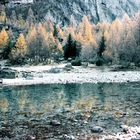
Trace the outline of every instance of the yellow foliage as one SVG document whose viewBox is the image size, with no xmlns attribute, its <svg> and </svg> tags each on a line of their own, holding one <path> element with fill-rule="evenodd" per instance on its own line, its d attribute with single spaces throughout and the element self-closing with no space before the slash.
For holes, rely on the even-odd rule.
<svg viewBox="0 0 140 140">
<path fill-rule="evenodd" d="M 37 33 L 35 26 L 34 26 L 30 28 L 29 31 L 28 36 L 27 34 L 27 39 L 28 43 L 31 43 L 35 37 L 36 37 Z"/>
<path fill-rule="evenodd" d="M 8 35 L 6 31 L 5 30 L 4 28 L 0 33 L 0 48 L 4 45 L 6 45 L 8 41 Z"/>
<path fill-rule="evenodd" d="M 55 39 L 52 32 L 50 32 L 48 36 L 47 41 L 50 47 L 54 47 L 56 43 L 55 40 Z"/>
<path fill-rule="evenodd" d="M 112 29 L 115 33 L 116 30 L 116 33 L 120 33 L 121 32 L 123 27 L 122 22 L 118 19 L 116 19 L 116 20 L 112 22 L 111 27 L 111 31 Z"/>
<path fill-rule="evenodd" d="M 64 34 L 61 28 L 59 28 L 58 31 L 58 36 L 61 38 L 65 37 L 64 36 Z"/>
<path fill-rule="evenodd" d="M 110 35 L 108 31 L 106 31 L 105 30 L 104 35 L 106 41 L 109 39 Z"/>
<path fill-rule="evenodd" d="M 67 32 L 67 36 L 70 34 L 73 36 L 71 37 L 75 39 L 75 33 L 74 28 L 70 27 L 68 27 L 66 31 Z"/>
<path fill-rule="evenodd" d="M 14 49 L 12 51 L 12 56 L 15 60 L 16 58 L 16 57 L 20 56 L 24 56 L 26 54 L 27 50 L 27 45 L 23 34 L 20 34 L 16 42 Z"/>
<path fill-rule="evenodd" d="M 79 33 L 80 32 L 82 34 L 83 40 L 84 41 L 88 43 L 89 41 L 89 43 L 93 41 L 93 35 L 92 30 L 92 26 L 87 17 L 88 16 L 84 16 L 80 25 Z"/>
<path fill-rule="evenodd" d="M 0 22 L 5 22 L 6 18 L 6 14 L 5 11 L 2 11 L 0 14 Z"/>
<path fill-rule="evenodd" d="M 27 49 L 27 45 L 23 34 L 20 34 L 17 40 L 15 47 L 19 49 Z"/>
<path fill-rule="evenodd" d="M 60 44 L 59 42 L 57 47 L 60 51 L 64 51 L 63 50 L 61 43 Z"/>
<path fill-rule="evenodd" d="M 40 23 L 39 23 L 37 27 L 38 32 L 45 36 L 47 35 L 47 33 L 45 27 L 45 26 Z"/>
</svg>

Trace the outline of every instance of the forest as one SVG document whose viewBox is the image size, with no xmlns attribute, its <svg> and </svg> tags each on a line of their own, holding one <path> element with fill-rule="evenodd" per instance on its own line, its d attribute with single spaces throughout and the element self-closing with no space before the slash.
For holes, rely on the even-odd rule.
<svg viewBox="0 0 140 140">
<path fill-rule="evenodd" d="M 113 64 L 129 65 L 133 64 L 137 66 L 140 66 L 140 17 L 140 11 L 132 17 L 129 17 L 126 13 L 121 20 L 117 18 L 112 22 L 100 22 L 96 24 L 90 22 L 90 17 L 86 16 L 83 17 L 79 24 L 72 16 L 69 25 L 62 26 L 52 22 L 49 16 L 47 20 L 37 21 L 33 12 L 31 8 L 29 10 L 26 18 L 19 14 L 12 10 L 10 17 L 6 15 L 5 8 L 4 6 L 1 6 L 0 17 L 0 60 L 8 59 L 9 64 L 16 65 L 28 64 L 32 65 L 36 65 L 40 63 L 45 64 L 58 63 L 64 60 L 70 60 L 72 64 L 77 66 L 81 65 L 81 62 L 88 62 L 94 64 L 98 66 L 103 65 L 115 65 Z"/>
</svg>

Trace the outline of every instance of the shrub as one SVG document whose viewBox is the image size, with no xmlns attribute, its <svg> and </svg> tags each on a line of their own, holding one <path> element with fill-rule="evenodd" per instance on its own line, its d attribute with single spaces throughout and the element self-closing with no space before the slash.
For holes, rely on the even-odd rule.
<svg viewBox="0 0 140 140">
<path fill-rule="evenodd" d="M 76 57 L 74 61 L 73 59 L 71 62 L 72 66 L 81 66 L 81 61 L 79 57 Z"/>
</svg>

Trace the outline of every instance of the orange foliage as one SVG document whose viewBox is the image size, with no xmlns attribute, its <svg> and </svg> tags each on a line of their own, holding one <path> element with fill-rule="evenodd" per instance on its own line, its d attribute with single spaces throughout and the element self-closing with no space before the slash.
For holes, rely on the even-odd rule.
<svg viewBox="0 0 140 140">
<path fill-rule="evenodd" d="M 13 59 L 15 59 L 20 56 L 21 57 L 22 57 L 26 54 L 27 50 L 27 45 L 23 34 L 20 34 L 18 38 L 17 39 L 15 46 L 12 50 L 12 53 L 11 51 Z"/>
<path fill-rule="evenodd" d="M 8 41 L 8 35 L 6 31 L 5 30 L 4 28 L 0 33 L 0 49 L 4 44 L 5 46 Z"/>
</svg>

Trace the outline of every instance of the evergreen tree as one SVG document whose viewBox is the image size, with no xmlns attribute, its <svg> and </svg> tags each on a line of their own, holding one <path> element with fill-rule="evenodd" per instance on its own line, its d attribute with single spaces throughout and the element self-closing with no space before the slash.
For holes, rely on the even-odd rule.
<svg viewBox="0 0 140 140">
<path fill-rule="evenodd" d="M 79 53 L 81 52 L 77 51 L 81 49 L 80 48 L 77 42 L 73 40 L 72 36 L 73 35 L 69 34 L 66 45 L 64 47 L 64 57 L 67 61 L 68 58 L 76 58 L 74 57 L 79 56 Z"/>
<path fill-rule="evenodd" d="M 103 51 L 104 52 L 106 47 L 105 42 L 106 41 L 103 33 L 99 46 L 99 48 L 97 54 L 101 59 L 103 55 Z"/>
<path fill-rule="evenodd" d="M 58 30 L 55 24 L 54 27 L 53 35 L 56 39 L 58 36 Z"/>
<path fill-rule="evenodd" d="M 106 42 L 105 38 L 104 33 L 103 33 L 99 46 L 97 53 L 97 59 L 96 64 L 97 66 L 101 66 L 102 65 L 104 60 L 103 59 L 103 53 L 105 50 L 106 46 L 105 42 Z"/>
<path fill-rule="evenodd" d="M 13 49 L 13 44 L 10 40 L 7 44 L 7 45 L 4 46 L 2 52 L 2 58 L 5 59 L 9 59 L 9 56 L 11 52 L 12 47 Z"/>
</svg>

